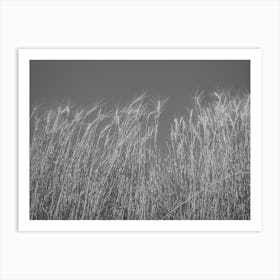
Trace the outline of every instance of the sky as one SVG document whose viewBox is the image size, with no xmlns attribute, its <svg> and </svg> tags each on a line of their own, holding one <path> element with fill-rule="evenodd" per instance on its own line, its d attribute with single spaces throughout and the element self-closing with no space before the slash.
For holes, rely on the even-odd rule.
<svg viewBox="0 0 280 280">
<path fill-rule="evenodd" d="M 211 91 L 219 89 L 229 89 L 233 92 L 250 92 L 250 61 L 246 60 L 126 60 L 31 60 L 30 65 L 30 104 L 32 109 L 36 104 L 50 107 L 69 104 L 80 107 L 91 105 L 100 100 L 106 103 L 109 109 L 127 104 L 144 91 L 154 97 L 163 99 L 168 98 L 164 112 L 161 117 L 160 128 L 160 141 L 165 142 L 170 130 L 170 124 L 175 116 L 183 115 L 186 107 L 192 107 L 194 95 L 199 91 Z"/>
</svg>

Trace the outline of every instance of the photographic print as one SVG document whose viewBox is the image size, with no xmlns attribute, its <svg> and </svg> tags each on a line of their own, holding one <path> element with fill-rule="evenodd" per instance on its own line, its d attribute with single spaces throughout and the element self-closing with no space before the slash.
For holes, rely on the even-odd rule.
<svg viewBox="0 0 280 280">
<path fill-rule="evenodd" d="M 259 50 L 144 50 L 19 50 L 19 98 L 24 101 L 19 103 L 20 154 L 24 153 L 20 160 L 25 166 L 24 178 L 19 179 L 19 223 L 26 224 L 22 228 L 40 230 L 40 226 L 48 231 L 47 222 L 53 222 L 49 230 L 54 230 L 57 221 L 61 230 L 65 224 L 73 230 L 82 230 L 77 222 L 84 222 L 85 230 L 119 230 L 161 230 L 236 230 L 253 228 L 260 224 L 260 179 L 257 173 L 255 182 L 252 177 L 252 153 L 258 152 L 254 156 L 257 171 L 259 167 L 260 145 L 252 150 L 252 137 L 260 132 L 260 127 L 252 134 L 252 122 L 253 100 L 257 100 L 255 112 L 261 114 L 259 106 L 260 94 L 260 55 Z"/>
</svg>

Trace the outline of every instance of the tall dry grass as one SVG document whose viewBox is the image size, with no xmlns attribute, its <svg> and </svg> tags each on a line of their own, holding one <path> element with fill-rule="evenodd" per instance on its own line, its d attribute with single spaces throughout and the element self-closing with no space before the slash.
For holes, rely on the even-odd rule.
<svg viewBox="0 0 280 280">
<path fill-rule="evenodd" d="M 34 111 L 31 116 L 30 171 L 30 219 L 182 219 L 250 219 L 250 96 L 234 97 L 224 93 L 215 93 L 210 103 L 202 105 L 198 95 L 195 99 L 195 105 L 193 109 L 180 118 L 175 118 L 170 128 L 170 139 L 167 140 L 168 152 L 164 156 L 158 144 L 158 130 L 163 104 L 160 100 L 155 101 L 142 95 L 128 105 L 113 111 L 106 111 L 102 105 L 98 104 L 90 109 L 76 110 L 67 106 L 41 112 Z"/>
</svg>

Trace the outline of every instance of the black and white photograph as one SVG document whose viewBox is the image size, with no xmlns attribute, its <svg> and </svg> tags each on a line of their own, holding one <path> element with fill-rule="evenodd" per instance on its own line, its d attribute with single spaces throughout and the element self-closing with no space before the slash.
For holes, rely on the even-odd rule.
<svg viewBox="0 0 280 280">
<path fill-rule="evenodd" d="M 29 59 L 29 220 L 99 220 L 114 221 L 129 220 L 134 221 L 157 220 L 166 221 L 211 220 L 222 221 L 251 220 L 251 59 L 154 59 L 144 59 Z"/>
<path fill-rule="evenodd" d="M 84 219 L 125 220 L 192 219 L 201 220 L 210 219 L 219 220 L 250 219 L 250 60 L 200 60 L 156 60 L 94 60 L 79 61 L 43 60 L 30 60 L 30 219 L 46 220 L 55 219 L 79 220 Z"/>
</svg>

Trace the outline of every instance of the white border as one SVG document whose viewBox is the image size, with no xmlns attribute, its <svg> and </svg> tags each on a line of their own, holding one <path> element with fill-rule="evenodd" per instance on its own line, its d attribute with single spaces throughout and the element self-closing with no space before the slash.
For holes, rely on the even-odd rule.
<svg viewBox="0 0 280 280">
<path fill-rule="evenodd" d="M 18 148 L 19 153 L 18 168 L 19 172 L 18 185 L 18 230 L 21 231 L 262 231 L 262 124 L 262 94 L 261 49 L 18 49 L 18 89 L 19 103 L 18 126 L 19 131 Z M 251 60 L 251 220 L 245 221 L 194 221 L 190 220 L 174 221 L 107 221 L 93 220 L 71 221 L 55 221 L 51 220 L 45 221 L 29 220 L 29 60 L 43 60 L 136 60 L 239 60 Z"/>
</svg>

